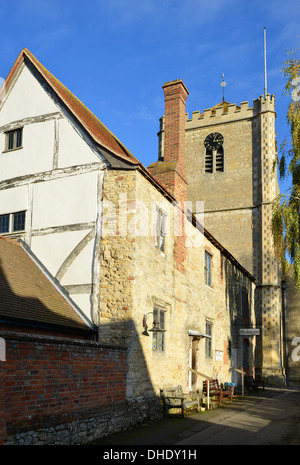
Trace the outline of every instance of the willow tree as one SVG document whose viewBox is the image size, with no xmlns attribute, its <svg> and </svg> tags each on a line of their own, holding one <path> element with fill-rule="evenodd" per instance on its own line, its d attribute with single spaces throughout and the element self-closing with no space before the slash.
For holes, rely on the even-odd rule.
<svg viewBox="0 0 300 465">
<path fill-rule="evenodd" d="M 290 51 L 286 60 L 282 71 L 286 80 L 284 93 L 289 96 L 290 100 L 287 115 L 287 120 L 290 130 L 289 138 L 284 141 L 280 148 L 280 157 L 278 158 L 279 174 L 281 180 L 291 176 L 291 186 L 288 192 L 284 192 L 274 201 L 272 219 L 272 230 L 277 257 L 281 260 L 283 272 L 285 272 L 290 261 L 294 266 L 294 274 L 296 285 L 300 289 L 300 179 L 300 61 L 295 51 Z"/>
</svg>

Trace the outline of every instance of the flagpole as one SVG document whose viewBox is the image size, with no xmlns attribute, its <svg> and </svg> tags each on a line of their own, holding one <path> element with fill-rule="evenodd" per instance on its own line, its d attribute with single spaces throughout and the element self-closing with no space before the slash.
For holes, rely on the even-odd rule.
<svg viewBox="0 0 300 465">
<path fill-rule="evenodd" d="M 264 26 L 264 80 L 265 84 L 264 89 L 264 96 L 266 100 L 267 90 L 267 71 L 266 54 L 266 29 Z"/>
</svg>

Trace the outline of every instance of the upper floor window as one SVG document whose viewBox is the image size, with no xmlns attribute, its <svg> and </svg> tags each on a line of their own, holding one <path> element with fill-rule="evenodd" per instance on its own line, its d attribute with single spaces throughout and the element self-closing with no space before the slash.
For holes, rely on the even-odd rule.
<svg viewBox="0 0 300 465">
<path fill-rule="evenodd" d="M 20 212 L 1 215 L 0 216 L 0 234 L 16 232 L 25 230 L 25 210 Z"/>
<path fill-rule="evenodd" d="M 166 215 L 163 211 L 156 207 L 155 233 L 155 245 L 161 252 L 165 253 L 166 223 Z"/>
<path fill-rule="evenodd" d="M 22 136 L 23 130 L 22 128 L 18 128 L 18 129 L 6 132 L 6 150 L 13 150 L 22 147 Z"/>
<path fill-rule="evenodd" d="M 205 250 L 205 255 L 204 272 L 205 284 L 211 287 L 212 285 L 212 256 L 206 251 Z"/>
</svg>

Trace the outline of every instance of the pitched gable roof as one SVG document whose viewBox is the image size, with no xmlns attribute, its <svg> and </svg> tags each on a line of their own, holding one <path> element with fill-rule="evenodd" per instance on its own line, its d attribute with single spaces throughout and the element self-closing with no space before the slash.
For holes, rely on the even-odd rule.
<svg viewBox="0 0 300 465">
<path fill-rule="evenodd" d="M 24 48 L 19 55 L 12 68 L 0 92 L 0 98 L 13 79 L 19 67 L 23 61 L 29 61 L 47 83 L 72 114 L 88 133 L 97 144 L 129 163 L 135 165 L 141 165 L 140 161 L 135 158 L 130 152 L 117 138 L 90 110 L 55 77 L 42 65 L 28 49 Z"/>
<path fill-rule="evenodd" d="M 59 291 L 57 287 L 36 264 L 33 259 L 25 250 L 20 242 L 0 236 L 0 321 L 9 321 L 31 323 L 47 326 L 68 328 L 74 330 L 86 331 L 94 329 L 93 325 L 88 323 L 86 319 L 78 313 L 75 309 Z"/>
</svg>

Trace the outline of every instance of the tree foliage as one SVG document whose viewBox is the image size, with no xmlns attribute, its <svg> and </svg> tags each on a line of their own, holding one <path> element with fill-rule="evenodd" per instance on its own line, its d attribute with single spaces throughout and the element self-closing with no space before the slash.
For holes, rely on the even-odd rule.
<svg viewBox="0 0 300 465">
<path fill-rule="evenodd" d="M 300 289 L 300 60 L 297 56 L 296 51 L 290 51 L 286 60 L 282 71 L 286 80 L 285 90 L 285 94 L 290 97 L 290 101 L 287 114 L 287 121 L 290 128 L 290 138 L 285 140 L 280 149 L 281 156 L 278 160 L 279 175 L 281 180 L 291 175 L 292 183 L 289 192 L 281 194 L 273 203 L 272 226 L 272 230 L 277 257 L 281 260 L 283 272 L 285 272 L 287 267 L 287 256 L 294 265 L 294 273 L 296 285 Z"/>
</svg>

